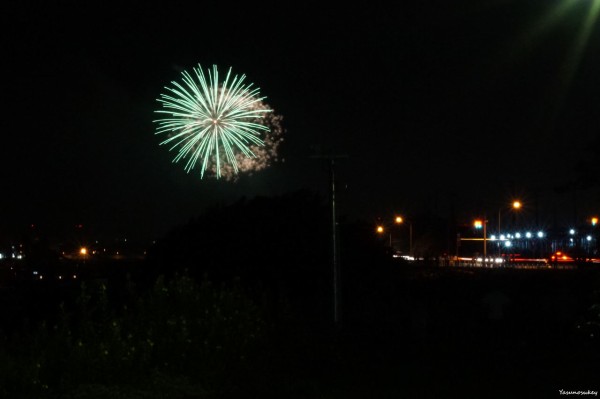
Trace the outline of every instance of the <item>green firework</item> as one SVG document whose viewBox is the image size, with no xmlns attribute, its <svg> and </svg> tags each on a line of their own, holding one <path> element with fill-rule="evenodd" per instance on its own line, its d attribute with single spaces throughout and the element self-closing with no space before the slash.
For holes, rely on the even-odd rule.
<svg viewBox="0 0 600 399">
<path fill-rule="evenodd" d="M 266 97 L 260 97 L 258 88 L 254 88 L 252 84 L 244 84 L 245 75 L 233 75 L 230 67 L 224 80 L 220 83 L 218 70 L 216 64 L 205 74 L 200 65 L 193 69 L 193 75 L 186 71 L 182 72 L 182 82 L 171 81 L 171 87 L 165 87 L 166 93 L 156 100 L 162 104 L 162 109 L 154 111 L 166 117 L 153 121 L 158 123 L 156 133 L 169 135 L 160 145 L 170 145 L 170 151 L 178 150 L 173 162 L 185 161 L 185 169 L 188 173 L 199 164 L 202 179 L 207 171 L 214 172 L 215 177 L 220 179 L 222 168 L 228 165 L 237 174 L 240 155 L 244 158 L 253 158 L 257 156 L 251 149 L 265 145 L 261 135 L 269 132 L 269 128 L 263 121 L 266 113 L 272 110 L 257 106 Z"/>
</svg>

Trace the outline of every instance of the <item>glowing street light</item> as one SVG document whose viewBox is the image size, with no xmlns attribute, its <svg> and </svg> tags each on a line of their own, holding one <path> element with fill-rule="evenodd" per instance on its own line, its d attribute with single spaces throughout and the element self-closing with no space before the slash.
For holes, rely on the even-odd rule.
<svg viewBox="0 0 600 399">
<path fill-rule="evenodd" d="M 516 210 L 520 210 L 522 207 L 522 203 L 518 200 L 514 200 L 511 205 L 510 209 Z M 502 209 L 504 208 L 499 208 L 498 213 L 498 235 L 501 235 L 501 219 Z M 500 251 L 501 251 L 500 245 L 498 245 L 498 251 L 499 251 L 498 255 L 500 255 Z"/>
<path fill-rule="evenodd" d="M 598 222 L 598 217 L 593 217 L 592 216 L 591 221 L 592 226 L 596 226 L 596 225 Z"/>
<path fill-rule="evenodd" d="M 389 229 L 389 245 L 391 249 L 393 247 L 392 234 L 392 227 L 388 224 L 387 228 L 384 224 L 378 224 L 376 227 L 376 233 L 382 235 L 386 232 L 386 227 L 388 231 Z M 412 223 L 409 222 L 409 253 L 412 257 Z M 398 215 L 394 217 L 393 222 L 396 225 L 400 225 L 405 223 L 404 218 Z"/>
<path fill-rule="evenodd" d="M 483 241 L 484 245 L 483 250 L 483 257 L 484 265 L 486 261 L 487 263 L 487 221 L 485 216 L 483 220 L 479 219 L 475 220 L 474 223 L 474 228 L 479 229 L 483 228 Z"/>
<path fill-rule="evenodd" d="M 522 204 L 519 200 L 515 200 L 512 204 L 510 209 L 516 210 L 520 210 L 522 208 Z M 498 234 L 502 233 L 501 232 L 501 218 L 502 208 L 499 208 L 498 213 Z"/>
<path fill-rule="evenodd" d="M 409 222 L 409 254 L 412 258 L 413 254 L 413 237 L 412 226 L 412 222 Z M 402 224 L 404 223 L 404 219 L 400 216 L 396 216 L 394 220 L 396 224 Z"/>
</svg>

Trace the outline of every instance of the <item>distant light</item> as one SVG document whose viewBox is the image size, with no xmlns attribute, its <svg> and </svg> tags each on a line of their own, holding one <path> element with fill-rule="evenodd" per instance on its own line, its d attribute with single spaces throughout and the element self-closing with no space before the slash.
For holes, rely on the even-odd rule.
<svg viewBox="0 0 600 399">
<path fill-rule="evenodd" d="M 501 236 L 500 234 L 500 240 L 505 240 L 506 238 L 506 236 L 502 234 Z"/>
<path fill-rule="evenodd" d="M 569 232 L 569 234 L 574 235 L 575 234 L 575 230 L 574 229 L 570 229 Z"/>
<path fill-rule="evenodd" d="M 496 240 L 496 236 L 495 235 L 491 235 L 490 238 L 491 242 L 492 241 Z"/>
<path fill-rule="evenodd" d="M 526 232 L 526 236 L 527 238 L 531 238 L 532 236 L 533 235 L 529 232 Z"/>
<path fill-rule="evenodd" d="M 395 219 L 395 223 L 399 224 L 403 223 L 403 218 L 400 216 L 396 216 Z"/>
<path fill-rule="evenodd" d="M 587 241 L 591 241 L 592 239 L 592 238 L 589 234 L 586 238 Z"/>
<path fill-rule="evenodd" d="M 537 235 L 539 238 L 543 238 L 544 237 L 544 233 L 540 231 L 540 232 L 537 233 Z"/>
<path fill-rule="evenodd" d="M 0 254 L 0 259 L 3 259 L 4 257 L 4 256 L 1 252 Z"/>
<path fill-rule="evenodd" d="M 515 233 L 515 237 L 518 239 L 521 238 L 521 234 L 519 233 Z"/>
<path fill-rule="evenodd" d="M 520 201 L 519 202 L 518 200 L 513 202 L 513 208 L 516 209 L 520 209 L 522 205 Z"/>
<path fill-rule="evenodd" d="M 593 217 L 591 220 L 592 227 L 593 226 L 595 226 L 597 224 L 598 220 L 598 218 L 597 217 Z"/>
<path fill-rule="evenodd" d="M 81 247 L 79 253 L 82 255 L 86 255 L 88 253 L 87 248 L 83 247 Z"/>
<path fill-rule="evenodd" d="M 477 229 L 479 229 L 483 227 L 483 222 L 480 220 L 475 220 L 474 223 L 474 227 Z"/>
<path fill-rule="evenodd" d="M 511 241 L 506 241 L 505 244 L 506 247 L 511 247 L 512 245 Z"/>
</svg>

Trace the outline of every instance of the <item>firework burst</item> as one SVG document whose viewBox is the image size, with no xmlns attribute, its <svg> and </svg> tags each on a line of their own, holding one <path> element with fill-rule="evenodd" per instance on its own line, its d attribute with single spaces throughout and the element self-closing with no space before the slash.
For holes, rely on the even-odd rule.
<svg viewBox="0 0 600 399">
<path fill-rule="evenodd" d="M 264 104 L 258 88 L 254 88 L 252 84 L 245 84 L 245 75 L 233 75 L 230 67 L 223 82 L 219 81 L 219 74 L 216 66 L 208 70 L 206 76 L 200 65 L 193 69 L 194 76 L 185 71 L 181 74 L 183 83 L 173 81 L 171 87 L 164 87 L 168 91 L 156 100 L 162 104 L 162 108 L 156 112 L 166 117 L 153 121 L 159 124 L 155 133 L 169 135 L 160 145 L 171 145 L 170 150 L 178 150 L 173 163 L 185 159 L 185 170 L 189 172 L 200 164 L 201 179 L 206 175 L 234 181 L 238 173 L 264 169 L 276 156 L 277 147 L 281 141 L 281 118 L 273 114 L 272 110 Z"/>
</svg>

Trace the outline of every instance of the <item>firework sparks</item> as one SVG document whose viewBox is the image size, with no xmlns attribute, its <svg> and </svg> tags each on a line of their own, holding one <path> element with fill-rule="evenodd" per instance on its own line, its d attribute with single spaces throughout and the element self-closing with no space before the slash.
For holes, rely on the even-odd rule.
<svg viewBox="0 0 600 399">
<path fill-rule="evenodd" d="M 265 169 L 275 163 L 283 160 L 279 158 L 278 152 L 280 144 L 283 142 L 283 136 L 284 130 L 282 126 L 282 116 L 272 111 L 262 117 L 262 123 L 269 128 L 263 135 L 263 145 L 260 146 L 252 144 L 249 148 L 255 156 L 253 157 L 248 157 L 241 153 L 236 154 L 237 173 L 231 164 L 224 165 L 221 169 L 221 177 L 229 181 L 236 181 L 241 174 L 251 174 Z M 255 108 L 272 110 L 268 105 L 261 101 L 254 104 Z M 216 171 L 214 168 L 210 171 L 215 175 Z"/>
<path fill-rule="evenodd" d="M 206 76 L 200 65 L 193 69 L 195 78 L 186 71 L 182 72 L 183 84 L 173 81 L 171 87 L 165 87 L 167 94 L 161 94 L 158 100 L 162 105 L 162 110 L 155 111 L 167 117 L 153 121 L 158 123 L 156 134 L 168 134 L 168 138 L 159 144 L 164 145 L 171 145 L 170 150 L 179 150 L 172 162 L 186 161 L 184 168 L 188 173 L 200 163 L 201 178 L 207 175 L 234 181 L 238 173 L 255 171 L 266 168 L 276 156 L 277 147 L 281 141 L 281 117 L 274 114 L 270 108 L 263 103 L 264 97 L 259 96 L 259 89 L 244 83 L 245 75 L 232 75 L 230 67 L 224 80 L 220 83 L 217 67 L 208 70 Z"/>
</svg>

